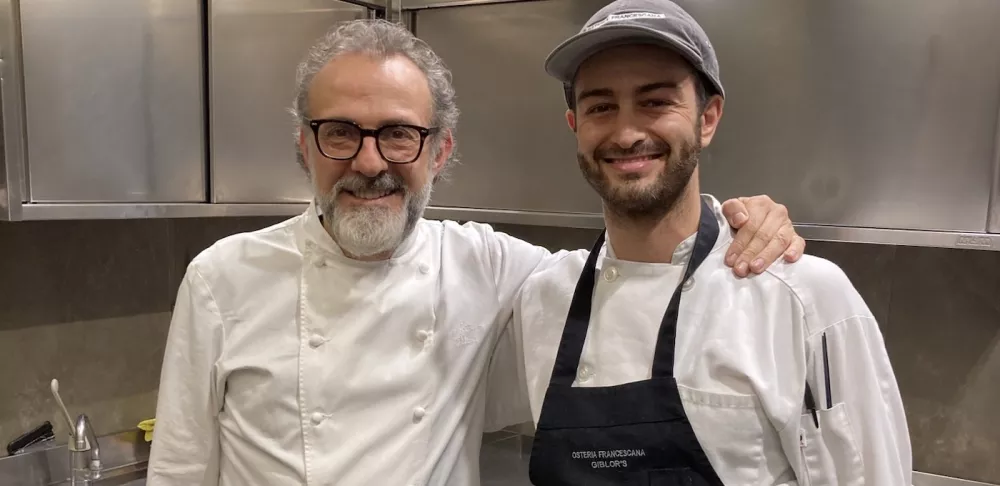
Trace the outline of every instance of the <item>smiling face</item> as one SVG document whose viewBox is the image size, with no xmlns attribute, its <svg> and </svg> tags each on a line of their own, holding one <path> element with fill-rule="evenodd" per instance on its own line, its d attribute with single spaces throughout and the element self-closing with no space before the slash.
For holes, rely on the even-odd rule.
<svg viewBox="0 0 1000 486">
<path fill-rule="evenodd" d="M 323 214 L 326 228 L 344 251 L 352 257 L 367 259 L 387 258 L 414 228 L 430 198 L 434 177 L 441 169 L 450 154 L 452 141 L 447 133 L 439 147 L 431 147 L 434 137 L 427 138 L 418 158 L 410 164 L 389 163 L 380 153 L 373 137 L 363 137 L 358 155 L 348 160 L 333 160 L 320 153 L 312 128 L 305 126 L 300 131 L 299 144 L 310 173 L 318 205 Z M 334 119 L 355 124 L 365 129 L 376 129 L 387 125 L 402 124 L 430 128 L 433 104 L 426 76 L 413 62 L 403 56 L 380 58 L 363 53 L 348 53 L 337 56 L 315 75 L 308 91 L 308 115 L 313 120 Z M 320 135 L 326 137 L 344 132 L 343 128 L 324 126 L 319 127 Z M 383 152 L 392 149 L 383 141 Z M 392 132 L 382 136 L 391 140 Z"/>
<path fill-rule="evenodd" d="M 722 111 L 722 98 L 712 96 L 703 107 L 699 106 L 695 73 L 689 63 L 672 51 L 651 45 L 631 45 L 607 49 L 591 57 L 581 65 L 574 83 L 576 109 L 567 112 L 567 121 L 578 137 L 578 164 L 587 181 L 601 196 L 608 211 L 630 219 L 658 218 L 668 213 L 683 193 L 696 170 L 701 149 L 710 143 Z"/>
</svg>

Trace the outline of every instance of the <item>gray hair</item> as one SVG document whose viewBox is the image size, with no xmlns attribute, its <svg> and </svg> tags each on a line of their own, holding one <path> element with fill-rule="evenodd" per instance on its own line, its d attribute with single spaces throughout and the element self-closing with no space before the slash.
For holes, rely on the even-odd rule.
<svg viewBox="0 0 1000 486">
<path fill-rule="evenodd" d="M 347 53 L 364 53 L 375 57 L 384 58 L 401 55 L 412 61 L 426 76 L 433 102 L 432 125 L 440 129 L 428 138 L 430 154 L 434 159 L 440 154 L 441 144 L 449 131 L 454 135 L 459 115 L 450 71 L 439 56 L 422 40 L 416 37 L 402 25 L 380 19 L 362 19 L 341 23 L 333 28 L 311 48 L 305 59 L 298 65 L 296 79 L 297 83 L 296 94 L 291 111 L 296 123 L 295 131 L 297 159 L 301 166 L 308 171 L 298 143 L 299 132 L 305 125 L 305 121 L 308 116 L 308 91 L 314 76 L 336 56 Z M 453 151 L 437 178 L 443 177 L 448 169 L 457 159 L 457 151 Z"/>
</svg>

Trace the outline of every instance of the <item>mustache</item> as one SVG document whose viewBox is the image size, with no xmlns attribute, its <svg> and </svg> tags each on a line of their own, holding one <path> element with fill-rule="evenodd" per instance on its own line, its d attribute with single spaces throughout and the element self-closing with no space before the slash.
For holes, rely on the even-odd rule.
<svg viewBox="0 0 1000 486">
<path fill-rule="evenodd" d="M 337 194 L 346 191 L 354 193 L 361 192 L 390 192 L 401 191 L 406 192 L 406 186 L 401 176 L 388 173 L 389 172 L 383 172 L 375 177 L 368 177 L 358 174 L 354 174 L 346 175 L 335 184 L 331 192 Z"/>
<path fill-rule="evenodd" d="M 610 158 L 632 157 L 659 154 L 669 157 L 672 150 L 670 145 L 666 142 L 646 139 L 646 140 L 638 142 L 630 147 L 624 149 L 614 144 L 610 144 L 607 146 L 598 147 L 594 152 L 593 157 L 595 161 Z"/>
</svg>

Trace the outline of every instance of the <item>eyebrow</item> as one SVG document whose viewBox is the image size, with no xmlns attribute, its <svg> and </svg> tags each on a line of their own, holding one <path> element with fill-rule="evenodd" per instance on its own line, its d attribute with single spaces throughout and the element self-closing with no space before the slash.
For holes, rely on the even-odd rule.
<svg viewBox="0 0 1000 486">
<path fill-rule="evenodd" d="M 659 81 L 642 85 L 635 90 L 636 94 L 645 94 L 662 89 L 667 89 L 676 90 L 680 88 L 680 83 L 673 81 Z M 578 102 L 587 98 L 600 97 L 612 97 L 614 94 L 613 90 L 606 88 L 598 88 L 582 91 L 578 97 Z"/>
<path fill-rule="evenodd" d="M 614 94 L 612 90 L 608 88 L 600 88 L 587 90 L 581 92 L 577 99 L 578 101 L 582 101 L 588 98 L 599 97 L 610 97 Z"/>
<path fill-rule="evenodd" d="M 388 119 L 382 120 L 378 123 L 377 127 L 392 125 L 403 125 L 420 126 L 420 123 L 402 118 L 390 118 Z M 317 119 L 313 121 L 329 121 L 342 122 L 354 124 L 361 126 L 364 126 L 351 118 L 343 117 L 331 117 L 327 118 Z"/>
<path fill-rule="evenodd" d="M 408 120 L 401 118 L 391 118 L 383 120 L 379 123 L 379 126 L 396 125 L 422 125 L 419 121 Z"/>
<path fill-rule="evenodd" d="M 680 88 L 680 83 L 673 81 L 661 81 L 659 82 L 651 83 L 640 86 L 636 91 L 637 94 L 644 94 L 661 89 L 665 89 L 676 90 Z"/>
</svg>

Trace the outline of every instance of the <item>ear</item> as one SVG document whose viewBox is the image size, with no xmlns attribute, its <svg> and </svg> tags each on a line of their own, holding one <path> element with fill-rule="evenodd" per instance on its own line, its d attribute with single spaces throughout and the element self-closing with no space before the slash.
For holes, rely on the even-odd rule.
<svg viewBox="0 0 1000 486">
<path fill-rule="evenodd" d="M 310 167 L 310 159 L 309 155 L 306 131 L 300 128 L 298 130 L 298 140 L 299 156 L 301 156 L 303 160 L 302 161 L 308 170 Z"/>
<path fill-rule="evenodd" d="M 702 147 L 708 147 L 713 138 L 723 113 L 724 99 L 718 95 L 713 95 L 707 102 L 704 110 L 701 116 L 701 131 L 700 135 L 702 144 Z"/>
<path fill-rule="evenodd" d="M 453 151 L 454 147 L 454 140 L 452 131 L 449 128 L 446 132 L 441 143 L 441 148 L 436 158 L 433 162 L 433 170 L 434 174 L 438 174 L 442 170 Z"/>
<path fill-rule="evenodd" d="M 575 133 L 577 127 L 576 122 L 575 111 L 571 109 L 567 109 L 566 114 L 565 113 L 567 123 L 570 129 Z"/>
</svg>

